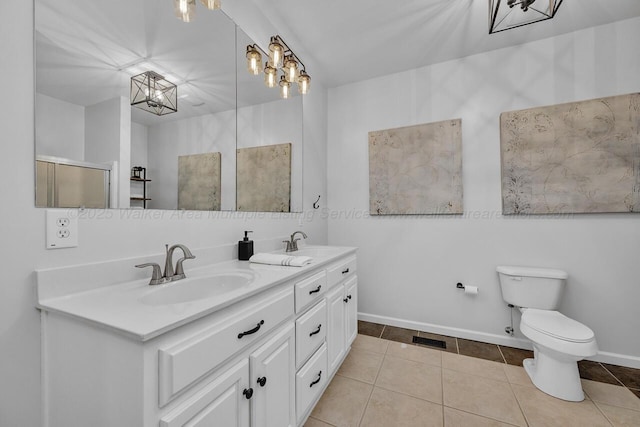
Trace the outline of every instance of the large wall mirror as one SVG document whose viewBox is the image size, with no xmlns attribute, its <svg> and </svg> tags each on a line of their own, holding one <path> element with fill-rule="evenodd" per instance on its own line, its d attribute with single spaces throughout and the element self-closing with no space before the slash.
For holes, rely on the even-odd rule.
<svg viewBox="0 0 640 427">
<path fill-rule="evenodd" d="M 302 98 L 296 94 L 289 99 L 280 99 L 278 90 L 265 87 L 261 76 L 251 76 L 246 69 L 245 48 L 254 42 L 221 10 L 210 11 L 196 1 L 196 18 L 187 24 L 176 18 L 172 2 L 158 2 L 154 0 L 112 0 L 104 2 L 79 2 L 75 0 L 35 0 L 36 80 L 36 207 L 135 208 L 182 210 L 229 210 L 295 212 L 302 210 Z M 147 111 L 172 106 L 169 95 L 160 95 L 145 104 L 146 110 L 131 105 L 132 77 L 150 70 L 176 86 L 177 112 L 160 115 Z"/>
</svg>

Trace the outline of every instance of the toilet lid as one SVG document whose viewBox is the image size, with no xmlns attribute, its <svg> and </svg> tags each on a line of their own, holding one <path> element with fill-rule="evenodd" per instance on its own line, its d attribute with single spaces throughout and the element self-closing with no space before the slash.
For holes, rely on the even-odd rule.
<svg viewBox="0 0 640 427">
<path fill-rule="evenodd" d="M 572 342 L 588 342 L 594 339 L 594 334 L 592 330 L 586 326 L 576 321 L 565 316 L 557 311 L 530 309 L 526 309 L 522 315 L 521 322 L 533 329 L 539 332 L 561 340 Z"/>
</svg>

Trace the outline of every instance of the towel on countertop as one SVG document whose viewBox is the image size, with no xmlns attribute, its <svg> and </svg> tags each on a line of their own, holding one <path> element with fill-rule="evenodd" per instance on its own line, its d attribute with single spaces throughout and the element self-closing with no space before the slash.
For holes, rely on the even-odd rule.
<svg viewBox="0 0 640 427">
<path fill-rule="evenodd" d="M 249 261 L 255 263 L 274 265 L 288 266 L 301 267 L 311 263 L 313 259 L 307 256 L 295 256 L 275 254 L 265 253 L 259 253 L 250 257 Z"/>
</svg>

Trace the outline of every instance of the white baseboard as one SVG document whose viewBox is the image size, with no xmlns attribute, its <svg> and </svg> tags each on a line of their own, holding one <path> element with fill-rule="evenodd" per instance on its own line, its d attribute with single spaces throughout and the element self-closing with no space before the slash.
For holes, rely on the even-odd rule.
<svg viewBox="0 0 640 427">
<path fill-rule="evenodd" d="M 359 320 L 426 332 L 489 343 L 523 349 L 532 350 L 532 346 L 530 340 L 519 338 L 493 334 L 465 329 L 444 326 L 402 319 L 359 312 L 358 317 Z M 640 357 L 601 351 L 596 356 L 588 358 L 588 360 L 622 366 L 640 369 Z"/>
</svg>

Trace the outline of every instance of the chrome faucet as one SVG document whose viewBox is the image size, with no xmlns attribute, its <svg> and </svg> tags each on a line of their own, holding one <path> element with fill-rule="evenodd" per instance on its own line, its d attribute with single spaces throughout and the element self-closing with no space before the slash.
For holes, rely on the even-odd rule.
<svg viewBox="0 0 640 427">
<path fill-rule="evenodd" d="M 286 252 L 293 252 L 298 250 L 297 242 L 301 239 L 299 238 L 295 238 L 295 235 L 299 233 L 306 240 L 307 236 L 304 232 L 300 231 L 296 231 L 291 235 L 290 240 L 286 240 L 282 242 L 287 244 L 286 245 Z"/>
<path fill-rule="evenodd" d="M 181 244 L 177 244 L 170 247 L 166 244 L 166 255 L 164 273 L 161 273 L 160 266 L 156 263 L 146 263 L 134 266 L 138 268 L 153 267 L 152 276 L 149 285 L 156 285 L 184 279 L 186 277 L 183 266 L 183 262 L 188 259 L 194 259 L 195 257 L 187 247 Z M 172 258 L 175 248 L 178 248 L 182 250 L 184 256 L 177 261 L 175 271 L 174 273 Z"/>
</svg>

